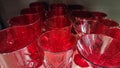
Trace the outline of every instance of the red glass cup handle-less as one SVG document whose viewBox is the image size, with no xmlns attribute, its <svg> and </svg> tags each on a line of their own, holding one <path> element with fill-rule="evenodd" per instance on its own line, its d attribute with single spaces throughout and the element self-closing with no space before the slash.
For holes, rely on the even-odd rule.
<svg viewBox="0 0 120 68">
<path fill-rule="evenodd" d="M 114 36 L 118 34 L 118 37 L 119 37 L 120 30 L 116 30 L 115 28 L 115 33 L 110 33 L 111 31 L 113 30 L 108 30 L 108 31 L 110 34 L 109 35 L 101 34 L 87 34 L 79 38 L 78 41 L 77 45 L 79 53 L 83 56 L 81 57 L 88 61 L 90 65 L 94 68 L 104 67 L 107 68 L 119 68 L 120 66 L 120 58 L 119 60 L 120 56 L 120 51 L 119 53 L 120 47 L 120 43 L 119 38 L 115 38 L 117 37 Z"/>
<path fill-rule="evenodd" d="M 40 15 L 36 14 L 25 14 L 27 15 L 23 15 L 12 17 L 14 18 L 9 19 L 8 23 L 10 27 L 17 26 L 28 26 L 28 28 L 33 29 L 36 36 L 39 37 L 40 34 L 42 34 L 43 24 L 43 19 L 38 16 Z"/>
<path fill-rule="evenodd" d="M 47 68 L 71 68 L 72 66 L 72 57 L 76 43 L 76 37 L 72 34 L 71 33 L 66 31 L 62 29 L 60 31 L 60 29 L 58 30 L 53 30 L 46 32 L 40 36 L 39 41 L 38 39 L 39 46 L 43 49 L 44 53 L 44 59 L 45 57 L 44 63 Z"/>
<path fill-rule="evenodd" d="M 0 44 L 0 67 L 3 68 L 36 68 L 41 67 L 41 66 L 43 62 L 44 54 L 42 50 L 41 50 L 37 44 L 37 42 L 35 38 L 35 35 L 33 29 L 27 27 L 30 27 L 28 26 L 16 26 L 12 27 L 9 27 L 5 29 L 0 31 L 0 41 L 1 39 Z"/>
</svg>

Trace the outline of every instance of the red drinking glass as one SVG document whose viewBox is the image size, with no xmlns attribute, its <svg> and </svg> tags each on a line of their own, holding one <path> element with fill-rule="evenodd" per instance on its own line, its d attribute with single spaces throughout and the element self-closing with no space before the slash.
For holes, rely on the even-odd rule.
<svg viewBox="0 0 120 68">
<path fill-rule="evenodd" d="M 71 25 L 72 22 L 69 18 L 63 15 L 59 16 L 56 16 L 49 18 L 45 21 L 46 27 L 46 31 L 57 29 L 65 29 L 67 31 L 71 32 L 72 24 Z"/>
<path fill-rule="evenodd" d="M 103 12 L 95 11 L 91 11 L 92 17 L 92 18 L 99 19 L 107 17 L 107 14 Z"/>
<path fill-rule="evenodd" d="M 109 19 L 105 18 L 107 19 L 103 18 L 105 19 L 101 19 L 97 20 L 101 23 L 99 24 L 104 24 L 105 26 L 100 27 L 102 26 L 98 24 L 98 25 L 95 31 L 93 32 L 96 33 L 103 33 L 107 30 L 111 28 L 118 27 L 119 27 L 119 25 L 116 21 Z"/>
<path fill-rule="evenodd" d="M 30 8 L 25 8 L 21 10 L 20 13 L 21 14 L 29 14 L 36 13 L 36 11 L 34 11 Z"/>
<path fill-rule="evenodd" d="M 73 23 L 75 25 L 73 25 L 75 29 L 75 31 L 79 34 L 84 33 L 88 33 L 86 34 L 91 33 L 93 33 L 98 34 L 103 33 L 110 28 L 117 27 L 120 25 L 116 22 L 112 20 L 106 19 L 100 19 L 102 20 L 94 19 L 78 19 L 77 21 Z"/>
<path fill-rule="evenodd" d="M 79 53 L 81 54 L 83 58 L 87 60 L 91 65 L 91 66 L 93 65 L 94 67 L 92 68 L 102 68 L 100 67 L 107 68 L 119 68 L 120 66 L 120 58 L 119 60 L 120 56 L 120 40 L 116 38 L 108 36 L 109 35 L 101 34 L 87 34 L 85 35 L 84 35 L 78 39 L 78 41 L 77 45 Z M 119 35 L 120 31 L 120 30 L 116 32 L 119 33 L 116 35 Z"/>
<path fill-rule="evenodd" d="M 43 2 L 33 2 L 29 4 L 30 8 L 41 8 L 43 10 L 48 10 L 48 4 L 49 3 L 45 2 L 41 1 Z"/>
<path fill-rule="evenodd" d="M 67 15 L 67 8 L 66 4 L 62 3 L 54 3 L 50 5 L 50 8 L 47 14 L 48 18 L 50 17 L 63 15 Z"/>
<path fill-rule="evenodd" d="M 73 60 L 74 58 L 74 62 L 76 65 L 74 66 L 79 66 L 79 68 L 82 67 L 89 67 L 89 65 L 87 61 L 83 58 L 82 57 L 80 54 L 75 54 Z"/>
<path fill-rule="evenodd" d="M 22 15 L 11 18 L 8 22 L 9 26 L 25 26 L 23 25 L 30 26 L 28 27 L 33 29 L 35 34 L 37 35 L 35 36 L 39 36 L 42 32 L 43 25 L 42 27 L 43 23 L 43 21 L 39 16 L 38 14 L 25 14 L 27 15 Z"/>
<path fill-rule="evenodd" d="M 46 12 L 40 8 L 25 8 L 21 10 L 20 13 L 21 15 L 28 14 L 38 14 L 40 18 L 46 19 L 45 18 L 45 14 Z"/>
<path fill-rule="evenodd" d="M 67 7 L 67 5 L 63 3 L 52 3 L 50 6 L 50 10 L 58 9 L 61 8 L 62 9 L 66 9 Z"/>
<path fill-rule="evenodd" d="M 105 34 L 112 37 L 117 39 L 120 40 L 120 28 L 114 27 L 116 28 L 111 28 L 107 30 L 104 34 Z"/>
<path fill-rule="evenodd" d="M 15 27 L 9 27 L 5 29 L 0 31 L 0 41 L 1 39 L 0 44 L 1 44 L 0 47 L 0 68 L 36 68 L 41 67 L 42 63 L 43 63 L 43 60 L 44 56 L 43 58 L 44 53 L 43 52 L 38 46 L 36 42 L 37 42 L 35 38 L 35 36 L 33 30 L 31 29 L 27 26 L 17 26 Z"/>
<path fill-rule="evenodd" d="M 80 18 L 81 19 L 87 19 L 92 17 L 92 16 L 90 11 L 80 10 L 75 10 L 71 11 L 71 14 L 72 18 L 76 20 Z"/>
<path fill-rule="evenodd" d="M 44 61 L 46 62 L 44 62 L 47 68 L 71 68 L 72 66 L 72 57 L 73 53 L 76 43 L 76 37 L 71 33 L 61 29 L 62 30 L 53 30 L 46 32 L 40 36 L 39 40 L 38 41 L 39 45 L 44 51 L 44 56 L 45 60 Z"/>
</svg>

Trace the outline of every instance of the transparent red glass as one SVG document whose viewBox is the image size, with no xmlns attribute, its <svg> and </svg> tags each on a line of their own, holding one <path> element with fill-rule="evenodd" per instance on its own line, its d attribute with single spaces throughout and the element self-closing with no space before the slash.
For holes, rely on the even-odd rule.
<svg viewBox="0 0 120 68">
<path fill-rule="evenodd" d="M 32 8 L 41 8 L 43 10 L 48 10 L 48 3 L 46 2 L 40 1 L 42 2 L 33 2 L 29 4 L 29 7 Z"/>
<path fill-rule="evenodd" d="M 37 42 L 35 38 L 34 31 L 27 26 L 17 26 L 15 27 L 9 27 L 5 29 L 0 31 L 0 45 L 1 43 L 0 48 L 0 68 L 36 68 L 41 67 L 41 66 L 43 62 L 44 54 L 42 50 L 38 47 Z"/>
<path fill-rule="evenodd" d="M 25 9 L 21 9 L 20 14 L 29 14 L 36 13 L 36 11 L 34 11 L 30 8 L 23 8 Z"/>
<path fill-rule="evenodd" d="M 71 68 L 72 66 L 72 57 L 73 53 L 76 43 L 76 37 L 71 33 L 64 30 L 52 30 L 47 32 L 46 32 L 40 36 L 39 40 L 38 41 L 39 45 L 44 51 L 44 56 L 45 60 L 44 61 L 46 62 L 44 62 L 47 68 Z"/>
<path fill-rule="evenodd" d="M 108 17 L 107 16 L 107 14 L 103 12 L 95 11 L 91 11 L 92 17 L 97 19 L 102 18 Z"/>
<path fill-rule="evenodd" d="M 45 11 L 40 8 L 25 8 L 21 10 L 20 13 L 21 15 L 30 14 L 38 14 L 41 19 L 42 17 L 44 21 L 46 17 L 46 11 Z"/>
<path fill-rule="evenodd" d="M 119 60 L 120 56 L 120 40 L 113 37 L 107 36 L 109 35 L 101 34 L 87 34 L 85 35 L 84 35 L 78 39 L 78 41 L 77 45 L 79 53 L 81 54 L 83 58 L 87 60 L 91 65 L 91 66 L 93 65 L 94 67 L 92 68 L 101 68 L 99 67 L 108 68 L 119 68 L 120 66 L 120 58 Z M 120 29 L 119 31 L 116 33 L 120 32 Z"/>
<path fill-rule="evenodd" d="M 75 64 L 81 67 L 89 67 L 89 65 L 87 61 L 83 58 L 82 57 L 80 54 L 77 54 L 74 56 L 74 60 Z"/>
<path fill-rule="evenodd" d="M 114 27 L 116 28 L 111 28 L 107 30 L 104 34 L 105 34 L 112 37 L 117 39 L 120 40 L 120 28 Z"/>
<path fill-rule="evenodd" d="M 75 30 L 78 34 L 85 33 L 93 33 L 98 34 L 103 33 L 110 28 L 117 27 L 120 25 L 116 22 L 112 20 L 108 19 L 103 19 L 97 20 L 99 19 L 76 19 L 78 20 L 73 23 L 75 25 L 73 25 L 75 29 Z"/>
<path fill-rule="evenodd" d="M 14 17 L 10 19 L 9 20 L 8 22 L 9 26 L 25 26 L 25 25 L 30 27 L 28 28 L 32 28 L 33 29 L 35 34 L 37 35 L 35 36 L 39 36 L 42 32 L 43 25 L 42 27 L 43 23 L 43 21 L 39 16 L 38 14 L 25 14 L 27 15 L 22 15 Z"/>
<path fill-rule="evenodd" d="M 50 17 L 63 15 L 67 15 L 68 13 L 67 12 L 67 8 L 66 4 L 62 3 L 54 3 L 50 5 L 50 8 L 47 14 L 48 18 Z"/>
<path fill-rule="evenodd" d="M 73 19 L 77 20 L 78 18 L 83 19 L 87 19 L 92 17 L 91 12 L 90 11 L 80 10 L 73 10 L 72 12 L 71 10 L 71 15 Z"/>
<path fill-rule="evenodd" d="M 52 3 L 50 6 L 50 10 L 55 9 L 60 9 L 58 8 L 65 9 L 67 8 L 67 5 L 64 3 Z"/>
<path fill-rule="evenodd" d="M 66 16 L 62 15 L 60 16 L 56 16 L 49 18 L 45 21 L 46 29 L 46 31 L 57 29 L 65 29 L 67 31 L 71 32 L 72 24 L 71 25 L 72 21 Z"/>
</svg>

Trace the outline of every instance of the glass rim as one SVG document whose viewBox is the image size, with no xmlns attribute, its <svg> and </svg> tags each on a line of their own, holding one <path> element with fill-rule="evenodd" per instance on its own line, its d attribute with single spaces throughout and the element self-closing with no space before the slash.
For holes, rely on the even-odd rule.
<svg viewBox="0 0 120 68">
<path fill-rule="evenodd" d="M 84 56 L 84 53 L 83 55 L 81 51 L 80 53 L 78 46 L 79 48 L 78 42 L 81 38 L 89 35 L 90 36 L 94 35 L 99 36 L 104 36 L 115 40 L 119 41 L 119 40 L 110 36 L 103 34 L 87 34 L 83 35 L 80 37 L 79 38 L 77 41 L 77 46 L 76 44 L 78 52 L 82 57 L 84 59 L 92 64 L 96 66 L 103 67 L 104 68 L 105 67 L 105 68 L 109 66 L 103 66 L 102 66 L 91 61 L 87 58 Z"/>
<path fill-rule="evenodd" d="M 61 53 L 66 52 L 70 50 L 75 48 L 77 43 L 77 39 L 75 35 L 73 33 L 69 33 L 75 38 L 76 42 L 74 44 L 73 46 L 72 44 L 72 47 L 66 50 L 58 52 L 55 52 L 45 49 L 42 47 L 40 42 L 39 42 L 44 35 L 51 32 L 58 31 L 64 31 L 62 32 L 66 33 L 68 32 L 62 29 L 57 29 L 55 30 L 51 30 L 44 33 L 40 35 L 37 41 L 39 47 L 44 51 L 46 51 L 52 53 Z"/>
<path fill-rule="evenodd" d="M 91 11 L 92 15 L 96 14 L 95 15 L 98 13 L 98 14 L 102 14 L 102 16 L 106 17 L 107 15 L 105 12 L 101 11 Z"/>
<path fill-rule="evenodd" d="M 35 14 L 24 14 L 24 15 L 18 15 L 18 16 L 16 16 L 8 20 L 8 24 L 10 27 L 16 26 L 16 27 L 20 27 L 20 26 L 26 26 L 26 27 L 31 25 L 33 25 L 39 22 L 38 21 L 42 20 L 42 18 L 39 17 L 38 19 L 31 23 L 28 23 L 28 24 L 22 24 L 22 25 L 13 25 L 9 22 L 17 18 L 18 19 L 19 18 L 19 19 L 23 17 L 26 17 L 26 18 L 30 16 L 33 16 L 33 15 L 35 16 L 38 15 L 38 13 L 35 13 Z M 26 17 L 26 16 L 28 16 Z M 19 23 L 18 24 L 19 24 Z"/>
<path fill-rule="evenodd" d="M 98 22 L 103 25 L 106 26 L 108 26 L 110 28 L 114 27 L 118 27 L 119 25 L 117 22 L 111 19 L 105 18 L 99 20 L 97 19 L 90 19 L 92 18 L 88 19 L 90 18 L 86 19 L 76 18 L 78 19 L 77 22 L 80 22 L 78 21 L 83 22 L 85 21 L 90 22 L 88 21 L 94 22 Z M 99 21 L 106 22 L 104 21 L 114 22 L 112 23 L 116 25 L 107 25 L 106 23 L 102 23 Z M 76 28 L 76 24 L 75 26 L 76 21 L 75 19 L 73 20 L 75 23 L 72 23 L 74 28 Z"/>
<path fill-rule="evenodd" d="M 44 21 L 45 22 L 45 26 L 47 26 L 47 22 L 49 22 L 49 20 L 59 17 L 62 18 L 60 17 L 65 18 L 66 18 L 66 15 L 61 15 L 57 16 L 54 16 L 49 18 Z M 66 27 L 62 27 L 64 28 L 67 27 L 72 26 L 72 21 L 68 16 L 67 18 L 70 22 L 70 24 L 65 26 Z M 51 27 L 50 25 L 49 27 Z"/>
<path fill-rule="evenodd" d="M 119 23 L 118 23 L 115 21 L 111 19 L 105 18 L 99 20 L 95 19 L 85 19 L 77 18 L 77 21 L 76 19 L 72 21 L 75 21 L 71 24 L 73 24 L 73 29 L 74 27 L 75 31 L 79 31 L 79 29 L 77 29 L 77 26 L 80 26 L 75 24 L 78 22 L 79 24 L 79 22 L 83 22 L 84 24 L 84 22 L 89 24 L 89 22 L 96 22 L 96 26 L 98 22 L 98 26 L 100 23 L 100 25 L 110 28 L 108 29 L 113 28 L 118 28 L 119 27 Z M 86 34 L 86 32 L 81 32 L 84 33 Z M 108 24 L 110 21 L 110 25 Z M 107 21 L 107 22 L 106 23 L 106 21 Z M 102 22 L 103 22 L 103 23 L 102 24 Z M 115 25 L 112 25 L 113 24 Z M 82 25 L 81 24 L 81 26 L 82 26 Z M 87 34 L 88 34 L 88 33 L 87 32 Z"/>
<path fill-rule="evenodd" d="M 20 48 L 19 49 L 8 52 L 6 52 L 0 53 L 0 55 L 6 55 L 17 52 L 18 51 L 20 51 L 25 48 L 30 46 L 32 46 L 28 44 L 32 44 L 36 39 L 34 33 L 32 34 L 34 35 L 32 40 L 29 42 L 25 43 L 24 47 Z M 16 26 L 14 27 L 9 27 L 5 29 L 1 30 L 0 31 L 0 32 L 8 30 L 13 28 L 20 27 L 21 27 L 21 28 L 25 26 Z"/>
</svg>

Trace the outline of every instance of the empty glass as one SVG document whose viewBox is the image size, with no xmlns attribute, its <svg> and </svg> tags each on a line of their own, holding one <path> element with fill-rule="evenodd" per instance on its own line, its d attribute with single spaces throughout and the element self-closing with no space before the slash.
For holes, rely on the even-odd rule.
<svg viewBox="0 0 120 68">
<path fill-rule="evenodd" d="M 60 16 L 56 16 L 49 18 L 45 21 L 46 31 L 57 29 L 65 29 L 67 31 L 71 32 L 72 24 L 71 25 L 72 21 L 66 16 L 62 15 Z"/>
<path fill-rule="evenodd" d="M 41 8 L 43 10 L 48 10 L 48 3 L 46 2 L 40 1 L 42 2 L 33 2 L 29 4 L 29 7 L 32 8 Z"/>
<path fill-rule="evenodd" d="M 37 42 L 35 38 L 34 31 L 27 26 L 18 26 L 14 27 L 10 27 L 0 31 L 0 68 L 36 68 L 41 67 L 41 66 L 43 62 L 43 60 L 44 56 L 43 58 L 44 53 L 43 52 L 40 48 L 39 46 L 38 48 Z"/>
<path fill-rule="evenodd" d="M 81 54 L 83 58 L 87 60 L 93 68 L 119 68 L 120 66 L 120 58 L 119 60 L 120 56 L 120 42 L 119 37 L 120 33 L 120 29 L 116 28 L 112 28 L 114 29 L 110 29 L 107 31 L 107 35 L 103 34 L 88 34 L 81 36 L 78 40 L 77 45 L 79 53 Z"/>
<path fill-rule="evenodd" d="M 89 34 L 87 33 L 93 33 L 97 34 L 104 33 L 107 29 L 115 27 L 118 27 L 120 25 L 118 23 L 112 20 L 108 19 L 103 19 L 99 20 L 93 19 L 79 19 L 73 23 L 73 25 L 75 29 L 75 30 L 78 34 L 82 34 L 83 33 L 84 34 L 85 33 Z"/>
<path fill-rule="evenodd" d="M 47 32 L 46 32 L 40 36 L 39 40 L 38 41 L 39 45 L 44 51 L 44 63 L 46 67 L 47 68 L 71 68 L 72 66 L 72 57 L 76 43 L 76 37 L 71 33 L 64 30 L 52 30 Z"/>
<path fill-rule="evenodd" d="M 92 18 L 99 19 L 107 17 L 107 14 L 103 12 L 95 11 L 91 11 Z"/>
<path fill-rule="evenodd" d="M 67 12 L 67 8 L 66 4 L 62 3 L 54 3 L 50 5 L 50 8 L 47 14 L 48 18 L 50 17 L 63 15 L 67 15 L 68 13 Z"/>
<path fill-rule="evenodd" d="M 76 22 L 78 20 L 76 19 L 80 19 L 78 18 L 83 19 L 87 19 L 92 17 L 91 12 L 90 11 L 82 10 L 73 10 L 72 12 L 71 10 L 71 15 L 73 19 L 75 19 Z"/>
<path fill-rule="evenodd" d="M 40 8 L 25 8 L 21 10 L 20 13 L 21 15 L 28 14 L 38 14 L 41 19 L 42 17 L 44 21 L 45 18 L 45 15 L 46 11 L 45 11 Z"/>
<path fill-rule="evenodd" d="M 35 36 L 39 36 L 42 32 L 43 25 L 42 27 L 43 23 L 43 21 L 39 16 L 38 14 L 25 14 L 27 15 L 22 15 L 11 18 L 8 22 L 9 26 L 25 26 L 23 25 L 30 26 L 28 27 L 33 29 L 35 34 L 37 35 Z"/>
</svg>

